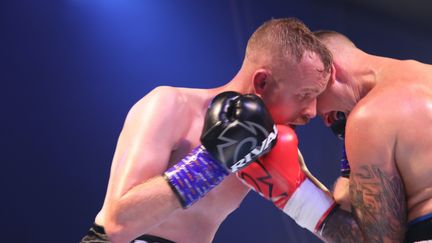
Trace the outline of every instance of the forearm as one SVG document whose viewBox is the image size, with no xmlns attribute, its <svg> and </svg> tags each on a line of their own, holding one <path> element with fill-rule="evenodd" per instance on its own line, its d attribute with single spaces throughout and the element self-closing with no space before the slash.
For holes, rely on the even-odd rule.
<svg viewBox="0 0 432 243">
<path fill-rule="evenodd" d="M 121 197 L 111 203 L 108 212 L 107 219 L 104 225 L 111 242 L 128 242 L 149 231 L 153 227 L 159 224 L 176 210 L 181 209 L 181 205 L 176 196 L 166 181 L 162 176 L 158 176 L 134 187 Z"/>
<path fill-rule="evenodd" d="M 141 184 L 134 186 L 118 199 L 112 201 L 109 210 L 109 216 L 107 228 L 107 232 L 111 240 L 117 242 L 128 242 L 141 235 L 146 233 L 154 226 L 159 224 L 173 212 L 178 209 L 187 208 L 204 196 L 213 188 L 216 186 L 229 174 L 225 167 L 211 157 L 206 149 L 202 146 L 199 146 L 191 151 L 187 156 L 165 171 L 163 176 L 157 176 Z"/>
<path fill-rule="evenodd" d="M 333 197 L 335 200 L 340 206 L 340 208 L 346 211 L 351 212 L 351 204 L 349 196 L 349 179 L 345 177 L 339 177 L 335 183 L 333 189 Z"/>
<path fill-rule="evenodd" d="M 397 173 L 386 172 L 377 166 L 364 165 L 358 168 L 358 172 L 351 173 L 349 186 L 350 194 L 351 213 L 340 210 L 336 211 L 334 215 L 330 215 L 327 225 L 322 228 L 323 236 L 330 241 L 337 241 L 343 237 L 348 241 L 365 242 L 402 242 L 405 235 L 407 210 L 404 191 L 404 186 L 402 180 Z"/>
</svg>

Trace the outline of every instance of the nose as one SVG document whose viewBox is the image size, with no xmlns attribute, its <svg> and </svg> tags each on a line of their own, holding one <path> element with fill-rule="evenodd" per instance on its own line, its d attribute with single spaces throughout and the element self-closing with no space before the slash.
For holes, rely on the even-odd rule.
<svg viewBox="0 0 432 243">
<path fill-rule="evenodd" d="M 318 100 L 314 99 L 306 105 L 303 110 L 303 115 L 310 119 L 316 117 L 317 113 L 316 105 Z"/>
</svg>

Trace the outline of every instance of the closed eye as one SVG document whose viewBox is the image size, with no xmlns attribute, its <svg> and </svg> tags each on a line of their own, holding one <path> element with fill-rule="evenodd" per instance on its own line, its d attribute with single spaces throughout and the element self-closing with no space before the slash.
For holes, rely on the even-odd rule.
<svg viewBox="0 0 432 243">
<path fill-rule="evenodd" d="M 310 93 L 305 93 L 303 94 L 299 94 L 298 97 L 299 100 L 302 101 L 306 100 L 312 97 L 312 94 Z"/>
<path fill-rule="evenodd" d="M 298 94 L 298 97 L 300 100 L 305 98 L 307 95 L 306 93 L 301 93 L 303 94 Z"/>
</svg>

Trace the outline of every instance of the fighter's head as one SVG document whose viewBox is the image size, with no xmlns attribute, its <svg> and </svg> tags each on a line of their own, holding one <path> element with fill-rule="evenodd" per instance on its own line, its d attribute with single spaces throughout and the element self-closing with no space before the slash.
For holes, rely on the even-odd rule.
<svg viewBox="0 0 432 243">
<path fill-rule="evenodd" d="M 252 35 L 248 42 L 242 70 L 248 74 L 253 84 L 254 92 L 262 97 L 276 123 L 285 124 L 294 124 L 298 125 L 307 123 L 310 119 L 316 116 L 316 104 L 318 95 L 323 92 L 329 79 L 332 62 L 331 54 L 326 48 L 300 20 L 294 18 L 271 19 L 259 27 Z"/>
<path fill-rule="evenodd" d="M 358 60 L 362 53 L 347 36 L 337 32 L 329 30 L 322 30 L 314 32 L 314 35 L 331 51 L 333 58 L 330 79 L 324 92 L 318 97 L 317 110 L 318 114 L 322 117 L 327 126 L 331 126 L 340 121 L 341 113 L 345 116 L 350 113 L 360 98 L 362 92 L 354 75 L 353 74 L 353 67 Z"/>
</svg>

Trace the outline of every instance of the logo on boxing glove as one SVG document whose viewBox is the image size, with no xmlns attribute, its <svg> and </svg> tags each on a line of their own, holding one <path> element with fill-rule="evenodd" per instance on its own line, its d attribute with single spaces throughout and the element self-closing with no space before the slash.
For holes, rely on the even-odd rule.
<svg viewBox="0 0 432 243">
<path fill-rule="evenodd" d="M 272 142 L 276 139 L 278 131 L 275 124 L 273 127 L 273 131 L 269 133 L 264 127 L 256 123 L 250 121 L 246 121 L 244 123 L 237 121 L 223 131 L 218 138 L 226 143 L 217 145 L 218 152 L 220 157 L 224 159 L 225 151 L 227 148 L 232 149 L 235 145 L 233 161 L 235 161 L 230 167 L 231 172 L 235 172 L 244 167 L 260 156 L 267 152 L 271 146 Z M 237 130 L 241 127 L 251 133 L 251 136 L 245 138 L 240 141 L 230 138 L 226 134 L 230 129 L 230 128 L 235 126 Z M 257 137 L 261 137 L 257 134 L 260 133 L 264 134 L 265 138 L 259 146 L 258 144 Z M 242 151 L 246 145 L 249 145 L 248 150 L 250 152 L 245 155 Z"/>
<path fill-rule="evenodd" d="M 255 191 L 262 196 L 272 201 L 277 207 L 282 208 L 287 202 L 289 198 L 287 192 L 276 186 L 276 188 L 274 182 L 276 180 L 269 172 L 260 160 L 258 159 L 247 168 L 237 173 L 238 177 L 240 178 L 243 183 Z"/>
</svg>

